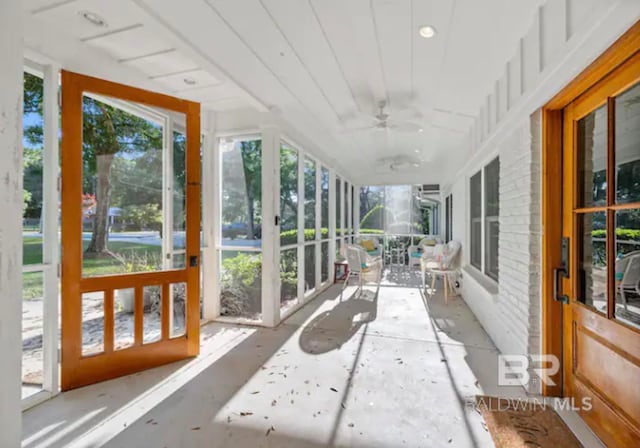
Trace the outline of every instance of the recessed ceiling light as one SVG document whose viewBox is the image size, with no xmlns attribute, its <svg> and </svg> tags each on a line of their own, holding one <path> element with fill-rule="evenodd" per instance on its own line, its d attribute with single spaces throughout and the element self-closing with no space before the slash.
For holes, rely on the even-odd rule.
<svg viewBox="0 0 640 448">
<path fill-rule="evenodd" d="M 108 25 L 106 21 L 100 16 L 97 14 L 93 13 L 89 11 L 81 11 L 80 10 L 79 15 L 89 22 L 96 26 L 101 27 L 107 27 Z"/>
<path fill-rule="evenodd" d="M 414 149 L 414 153 L 418 153 L 421 151 L 418 149 Z"/>
<path fill-rule="evenodd" d="M 424 25 L 426 26 L 421 26 L 419 29 L 419 33 L 421 37 L 428 39 L 434 37 L 436 34 L 436 29 L 433 27 L 429 25 Z"/>
<path fill-rule="evenodd" d="M 188 77 L 183 79 L 183 82 L 188 85 L 195 85 L 197 83 L 196 80 L 190 77 Z"/>
<path fill-rule="evenodd" d="M 415 167 L 419 167 L 420 165 L 419 163 L 415 162 L 411 164 L 413 165 L 411 166 Z"/>
<path fill-rule="evenodd" d="M 422 133 L 423 132 L 423 128 L 419 128 L 417 132 Z"/>
</svg>

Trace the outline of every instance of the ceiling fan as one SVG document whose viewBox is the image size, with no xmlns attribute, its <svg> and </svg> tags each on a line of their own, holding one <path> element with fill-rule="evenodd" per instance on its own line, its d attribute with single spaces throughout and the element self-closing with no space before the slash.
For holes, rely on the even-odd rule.
<svg viewBox="0 0 640 448">
<path fill-rule="evenodd" d="M 405 109 L 397 112 L 392 115 L 385 110 L 387 105 L 385 100 L 378 103 L 378 111 L 372 116 L 366 116 L 366 120 L 370 122 L 370 124 L 363 126 L 348 128 L 344 129 L 344 132 L 353 132 L 371 130 L 405 132 L 409 133 L 422 132 L 422 125 L 416 121 L 421 116 L 413 109 Z"/>
<path fill-rule="evenodd" d="M 400 154 L 394 156 L 379 158 L 381 159 L 376 160 L 376 171 L 380 173 L 389 171 L 394 172 L 403 172 L 418 169 L 427 161 L 420 157 Z"/>
</svg>

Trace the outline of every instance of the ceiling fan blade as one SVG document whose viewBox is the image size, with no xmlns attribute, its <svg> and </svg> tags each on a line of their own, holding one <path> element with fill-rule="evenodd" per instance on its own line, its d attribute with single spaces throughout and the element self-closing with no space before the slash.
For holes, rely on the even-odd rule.
<svg viewBox="0 0 640 448">
<path fill-rule="evenodd" d="M 421 124 L 413 122 L 401 122 L 397 123 L 393 123 L 388 126 L 391 130 L 399 132 L 413 133 L 422 132 L 423 128 Z"/>
<path fill-rule="evenodd" d="M 339 133 L 344 134 L 366 131 L 376 129 L 376 126 L 360 126 L 362 127 L 358 127 L 346 128 L 340 129 Z"/>
<path fill-rule="evenodd" d="M 396 111 L 391 111 L 391 115 L 394 120 L 398 122 L 417 120 L 421 119 L 423 116 L 421 112 L 417 109 L 411 107 L 403 109 Z"/>
</svg>

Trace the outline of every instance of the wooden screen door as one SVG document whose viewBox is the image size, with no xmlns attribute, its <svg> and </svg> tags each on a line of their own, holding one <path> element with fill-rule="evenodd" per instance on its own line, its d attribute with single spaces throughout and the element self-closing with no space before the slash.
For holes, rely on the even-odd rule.
<svg viewBox="0 0 640 448">
<path fill-rule="evenodd" d="M 69 72 L 62 71 L 62 139 L 61 166 L 62 264 L 61 381 L 62 391 L 75 388 L 197 355 L 199 350 L 200 168 L 200 104 Z"/>
<path fill-rule="evenodd" d="M 567 106 L 563 112 L 563 236 L 568 239 L 568 278 L 563 280 L 562 289 L 568 301 L 564 306 L 563 388 L 565 396 L 573 397 L 581 415 L 607 445 L 625 447 L 640 446 L 640 51 L 632 56 Z"/>
</svg>

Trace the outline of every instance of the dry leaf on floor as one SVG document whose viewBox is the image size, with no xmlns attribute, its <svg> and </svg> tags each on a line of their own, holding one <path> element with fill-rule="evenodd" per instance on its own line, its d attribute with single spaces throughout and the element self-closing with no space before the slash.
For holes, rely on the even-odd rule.
<svg viewBox="0 0 640 448">
<path fill-rule="evenodd" d="M 270 436 L 269 435 L 272 431 L 276 431 L 275 430 L 274 426 L 272 426 L 267 430 L 266 435 L 266 436 Z"/>
<path fill-rule="evenodd" d="M 338 392 L 339 391 L 335 388 L 331 387 L 330 390 L 334 392 Z"/>
<path fill-rule="evenodd" d="M 240 416 L 248 416 L 253 415 L 253 412 L 250 412 L 246 411 L 244 412 L 240 412 Z"/>
</svg>

